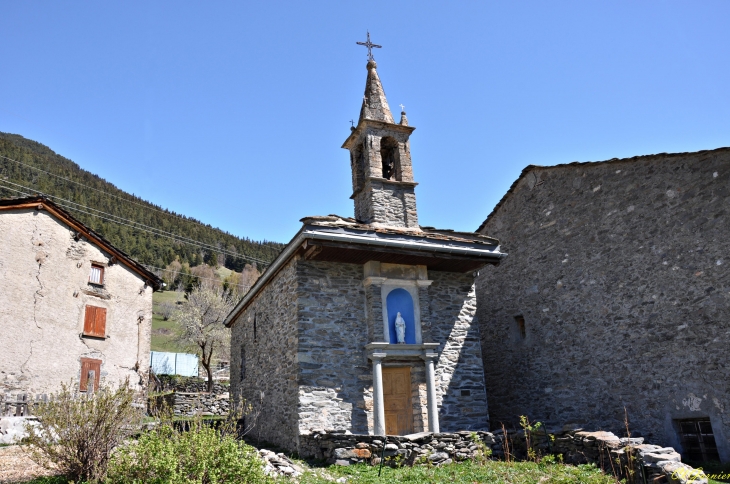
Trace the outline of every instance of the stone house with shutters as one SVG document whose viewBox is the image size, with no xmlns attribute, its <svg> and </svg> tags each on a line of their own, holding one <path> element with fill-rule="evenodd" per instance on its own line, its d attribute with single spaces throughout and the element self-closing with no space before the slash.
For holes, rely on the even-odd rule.
<svg viewBox="0 0 730 484">
<path fill-rule="evenodd" d="M 42 197 L 0 200 L 0 325 L 0 395 L 25 393 L 32 397 L 56 392 L 62 383 L 74 382 L 82 392 L 98 387 L 101 382 L 117 384 L 127 379 L 139 391 L 146 387 L 148 376 L 152 311 L 152 293 L 162 286 L 161 280 L 51 201 Z"/>
<path fill-rule="evenodd" d="M 489 423 L 478 326 L 475 321 L 476 301 L 473 276 L 485 265 L 496 264 L 504 257 L 497 240 L 488 236 L 419 226 L 410 145 L 412 131 L 404 111 L 396 124 L 392 116 L 373 59 L 367 65 L 366 87 L 358 123 L 352 128 L 342 147 L 350 153 L 355 216 L 316 216 L 303 218 L 300 230 L 225 320 L 232 331 L 231 354 L 231 392 L 235 398 L 242 398 L 260 411 L 256 424 L 259 438 L 305 455 L 312 455 L 311 438 L 317 429 L 375 435 L 489 429 Z"/>
<path fill-rule="evenodd" d="M 554 428 L 568 424 L 589 429 L 605 429 L 623 435 L 625 410 L 633 433 L 649 442 L 680 449 L 685 459 L 730 461 L 730 294 L 728 215 L 730 211 L 730 147 L 691 153 L 660 154 L 588 163 L 572 163 L 547 167 L 528 166 L 477 231 L 499 237 L 509 256 L 498 268 L 486 267 L 477 278 L 478 317 L 480 322 L 485 375 L 492 424 L 517 425 L 520 414 Z"/>
</svg>

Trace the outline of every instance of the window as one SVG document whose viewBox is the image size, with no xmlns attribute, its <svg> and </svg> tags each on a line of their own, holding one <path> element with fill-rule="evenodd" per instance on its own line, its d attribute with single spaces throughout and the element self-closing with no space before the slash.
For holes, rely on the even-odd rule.
<svg viewBox="0 0 730 484">
<path fill-rule="evenodd" d="M 81 391 L 88 392 L 88 385 L 90 378 L 93 382 L 93 391 L 97 391 L 99 389 L 100 375 L 100 369 L 102 361 L 97 359 L 81 358 L 81 366 L 80 385 L 79 390 Z"/>
<path fill-rule="evenodd" d="M 515 323 L 517 331 L 519 335 L 519 340 L 520 338 L 522 340 L 526 338 L 526 331 L 525 320 L 523 316 L 519 315 L 520 316 L 515 316 Z"/>
<path fill-rule="evenodd" d="M 95 284 L 102 285 L 104 278 L 104 266 L 97 264 L 92 264 L 89 278 L 89 282 Z"/>
<path fill-rule="evenodd" d="M 106 332 L 105 328 L 106 324 L 106 317 L 107 309 L 105 308 L 87 305 L 85 311 L 84 327 L 83 334 L 87 336 L 103 338 L 106 336 Z"/>
<path fill-rule="evenodd" d="M 240 380 L 243 381 L 245 377 L 245 349 L 243 345 L 242 344 L 240 351 L 241 358 L 240 363 Z"/>
<path fill-rule="evenodd" d="M 683 450 L 683 456 L 684 460 L 696 462 L 720 461 L 716 443 L 709 418 L 700 418 L 698 419 L 688 419 L 676 421 L 679 428 L 679 432 Z"/>
<path fill-rule="evenodd" d="M 399 148 L 398 143 L 393 137 L 385 137 L 381 139 L 381 145 L 382 178 L 396 180 L 399 178 Z"/>
</svg>

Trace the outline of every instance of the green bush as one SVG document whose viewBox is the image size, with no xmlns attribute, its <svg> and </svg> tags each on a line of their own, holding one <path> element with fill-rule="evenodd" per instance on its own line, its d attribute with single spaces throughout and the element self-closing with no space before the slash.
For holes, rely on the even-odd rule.
<svg viewBox="0 0 730 484">
<path fill-rule="evenodd" d="M 106 472 L 107 464 L 113 450 L 134 432 L 138 431 L 142 416 L 141 412 L 134 407 L 134 393 L 125 381 L 120 388 L 102 387 L 100 391 L 92 395 L 81 394 L 74 389 L 77 385 L 62 385 L 61 391 L 54 395 L 50 402 L 35 404 L 33 409 L 34 415 L 38 417 L 37 425 L 28 424 L 26 428 L 28 435 L 25 442 L 30 446 L 31 458 L 45 467 L 55 467 L 71 479 L 95 482 L 103 479 Z"/>
<path fill-rule="evenodd" d="M 163 422 L 156 429 L 144 432 L 138 440 L 121 447 L 114 454 L 108 468 L 107 482 L 111 484 L 147 483 L 152 484 L 188 484 L 247 483 L 256 484 L 273 482 L 273 479 L 264 474 L 262 461 L 258 457 L 255 449 L 237 440 L 233 436 L 207 426 L 200 420 L 196 420 L 188 431 L 176 430 L 172 424 Z"/>
</svg>

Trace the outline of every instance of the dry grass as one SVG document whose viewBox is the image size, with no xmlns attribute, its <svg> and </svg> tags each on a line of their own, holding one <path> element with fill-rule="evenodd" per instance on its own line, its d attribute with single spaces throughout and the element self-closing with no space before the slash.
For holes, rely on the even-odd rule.
<svg viewBox="0 0 730 484">
<path fill-rule="evenodd" d="M 0 447 L 0 483 L 4 484 L 26 482 L 41 477 L 52 476 L 59 475 L 58 471 L 42 467 L 31 460 L 25 446 L 15 445 Z"/>
</svg>

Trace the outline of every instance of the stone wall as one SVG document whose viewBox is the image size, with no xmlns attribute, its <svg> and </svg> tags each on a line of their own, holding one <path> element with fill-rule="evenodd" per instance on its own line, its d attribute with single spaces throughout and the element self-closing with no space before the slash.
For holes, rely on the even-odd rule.
<svg viewBox="0 0 730 484">
<path fill-rule="evenodd" d="M 404 436 L 390 436 L 354 435 L 343 432 L 319 431 L 301 440 L 302 456 L 323 459 L 329 464 L 348 466 L 359 463 L 378 465 L 383 456 L 389 465 L 439 465 L 468 460 L 489 458 L 523 460 L 527 459 L 527 442 L 524 431 L 510 431 L 506 433 L 500 430 L 493 433 L 478 431 L 462 431 L 450 433 L 433 433 L 425 432 Z M 621 438 L 610 432 L 588 432 L 581 429 L 566 429 L 550 434 L 544 431 L 530 433 L 530 447 L 538 458 L 550 455 L 559 455 L 564 462 L 570 464 L 594 464 L 608 474 L 627 479 L 631 483 L 657 482 L 671 476 L 677 479 L 669 482 L 687 482 L 691 479 L 679 480 L 679 476 L 694 476 L 697 484 L 707 483 L 706 477 L 682 462 L 680 455 L 672 448 L 643 443 L 644 438 Z"/>
<path fill-rule="evenodd" d="M 84 239 L 75 240 L 71 229 L 45 210 L 0 210 L 0 280 L 4 282 L 0 295 L 0 316 L 3 344 L 0 353 L 0 392 L 24 393 L 35 396 L 57 392 L 62 383 L 79 382 L 82 357 L 101 359 L 101 378 L 103 382 L 115 385 L 128 378 L 131 384 L 141 392 L 146 386 L 149 363 L 150 337 L 152 314 L 152 287 L 121 263 L 112 264 L 110 254 Z M 106 338 L 82 337 L 86 304 L 106 308 Z M 105 266 L 103 286 L 88 284 L 92 261 Z"/>
<path fill-rule="evenodd" d="M 361 265 L 328 262 L 300 261 L 297 265 L 299 326 L 298 330 L 299 396 L 299 431 L 305 433 L 314 428 L 334 428 L 363 433 L 368 433 L 368 417 L 366 412 L 372 408 L 364 400 L 366 392 L 371 391 L 372 373 L 363 349 L 368 342 L 368 332 L 365 320 L 365 290 L 362 283 L 363 269 Z"/>
<path fill-rule="evenodd" d="M 430 335 L 430 341 L 441 343 L 440 356 L 435 366 L 440 429 L 444 431 L 467 430 L 489 430 L 489 420 L 487 402 L 487 394 L 484 387 L 484 371 L 480 345 L 479 326 L 474 320 L 476 309 L 476 295 L 471 274 L 464 274 L 430 271 L 428 275 L 433 282 L 427 289 L 427 303 L 428 331 Z"/>
<path fill-rule="evenodd" d="M 509 255 L 499 266 L 482 269 L 478 278 L 478 313 L 492 427 L 515 424 L 520 414 L 551 424 L 566 422 L 616 431 L 622 428 L 626 408 L 632 430 L 661 445 L 681 448 L 674 419 L 710 417 L 722 460 L 730 460 L 730 367 L 727 356 L 730 345 L 730 275 L 728 271 L 730 194 L 730 149 L 705 152 L 649 156 L 591 164 L 578 164 L 528 169 L 485 223 L 481 232 L 498 238 Z M 515 317 L 524 316 L 524 336 Z"/>
<path fill-rule="evenodd" d="M 298 265 L 300 330 L 299 335 L 300 433 L 307 434 L 314 429 L 336 429 L 365 434 L 372 428 L 372 367 L 364 351 L 365 344 L 383 340 L 381 287 L 363 285 L 363 269 L 361 265 L 324 262 L 300 261 Z M 425 340 L 443 343 L 441 354 L 435 366 L 440 425 L 443 430 L 468 429 L 487 429 L 489 425 L 483 378 L 478 326 L 471 322 L 476 309 L 472 275 L 432 271 L 428 275 L 433 281 L 430 286 L 419 288 L 419 301 Z M 421 431 L 427 428 L 425 367 L 423 361 L 400 361 L 391 363 L 386 360 L 385 365 L 411 366 L 412 398 L 414 409 L 414 431 Z"/>
<path fill-rule="evenodd" d="M 355 195 L 355 219 L 371 223 L 378 223 L 395 227 L 418 227 L 418 222 L 414 183 L 405 183 L 375 178 L 366 180 L 363 189 Z"/>
<path fill-rule="evenodd" d="M 232 326 L 231 353 L 231 392 L 236 402 L 240 394 L 255 410 L 247 419 L 256 418 L 254 435 L 285 448 L 296 448 L 297 433 L 298 379 L 297 348 L 298 344 L 297 329 L 297 296 L 296 259 L 291 259 L 256 297 L 249 307 L 239 315 Z M 244 378 L 240 377 L 243 368 Z"/>
</svg>

